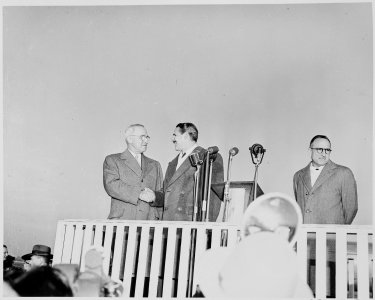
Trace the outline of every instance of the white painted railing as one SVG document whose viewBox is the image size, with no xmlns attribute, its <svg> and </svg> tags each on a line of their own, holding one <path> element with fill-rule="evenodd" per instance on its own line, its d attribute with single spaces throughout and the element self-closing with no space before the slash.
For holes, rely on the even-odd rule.
<svg viewBox="0 0 375 300">
<path fill-rule="evenodd" d="M 325 298 L 328 296 L 334 296 L 339 299 L 350 298 L 368 299 L 373 297 L 373 290 L 374 286 L 373 277 L 374 264 L 373 255 L 373 230 L 371 226 L 325 225 L 303 225 L 300 231 L 297 242 L 297 253 L 299 261 L 300 276 L 308 281 L 315 292 L 316 298 Z M 332 274 L 331 278 L 327 278 L 327 271 Z"/>
<path fill-rule="evenodd" d="M 238 225 L 226 223 L 132 221 L 110 220 L 64 220 L 58 222 L 54 251 L 53 264 L 60 263 L 77 263 L 83 268 L 84 253 L 91 245 L 104 247 L 104 254 L 105 258 L 103 264 L 104 272 L 114 279 L 124 281 L 124 297 L 186 297 L 189 286 L 194 287 L 194 272 L 189 274 L 189 265 L 194 266 L 194 258 L 190 257 L 191 253 L 197 257 L 208 248 L 224 246 L 233 247 L 239 239 L 239 230 Z M 374 265 L 372 248 L 373 242 L 372 226 L 345 226 L 302 225 L 296 247 L 299 263 L 301 277 L 306 280 L 315 291 L 316 298 L 324 298 L 335 295 L 336 298 L 372 298 Z M 334 277 L 327 276 L 327 262 L 329 267 L 335 271 L 335 285 L 333 285 Z M 192 243 L 192 235 L 196 235 L 196 243 Z M 192 246 L 195 250 L 191 251 Z"/>
</svg>

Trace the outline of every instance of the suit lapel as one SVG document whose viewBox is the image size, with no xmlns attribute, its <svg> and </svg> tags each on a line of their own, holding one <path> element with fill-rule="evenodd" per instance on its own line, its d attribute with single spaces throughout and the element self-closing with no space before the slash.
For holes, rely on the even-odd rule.
<svg viewBox="0 0 375 300">
<path fill-rule="evenodd" d="M 310 191 L 312 189 L 311 182 L 310 167 L 310 163 L 303 169 L 302 178 L 303 184 L 304 184 L 308 191 Z"/>
<path fill-rule="evenodd" d="M 121 154 L 121 158 L 123 159 L 125 164 L 138 176 L 141 177 L 142 175 L 142 171 L 137 161 L 129 151 L 128 149 Z"/>
<path fill-rule="evenodd" d="M 330 177 L 333 173 L 333 169 L 335 168 L 335 164 L 333 162 L 329 161 L 323 168 L 314 185 L 312 189 L 313 190 L 315 190 Z"/>
<path fill-rule="evenodd" d="M 168 183 L 168 186 L 172 184 L 174 182 L 188 170 L 191 168 L 191 164 L 189 159 L 187 158 L 176 171 L 175 171 L 170 180 Z M 176 165 L 173 167 L 176 168 L 177 164 L 176 162 Z M 178 162 L 178 158 L 177 156 L 177 160 Z"/>
<path fill-rule="evenodd" d="M 189 157 L 188 156 L 185 160 L 177 170 L 176 171 L 176 167 L 178 162 L 178 155 L 175 159 L 170 162 L 169 167 L 171 169 L 175 170 L 175 171 L 167 183 L 168 187 L 187 171 L 192 167 Z M 198 150 L 199 151 L 204 148 L 202 148 L 198 146 L 194 148 L 193 152 Z"/>
<path fill-rule="evenodd" d="M 146 177 L 148 173 L 152 170 L 152 166 L 151 161 L 149 158 L 142 154 L 142 176 L 145 177 Z"/>
</svg>

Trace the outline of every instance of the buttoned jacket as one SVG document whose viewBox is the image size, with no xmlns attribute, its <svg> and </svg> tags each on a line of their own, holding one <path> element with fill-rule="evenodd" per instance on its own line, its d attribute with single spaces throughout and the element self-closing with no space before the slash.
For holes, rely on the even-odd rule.
<svg viewBox="0 0 375 300">
<path fill-rule="evenodd" d="M 301 208 L 303 216 L 303 222 L 306 224 L 351 224 L 358 210 L 357 189 L 356 182 L 352 171 L 348 168 L 329 161 L 323 168 L 314 185 L 311 187 L 310 163 L 304 168 L 295 173 L 293 180 L 295 198 Z"/>
<path fill-rule="evenodd" d="M 192 221 L 194 212 L 194 175 L 197 169 L 191 163 L 189 159 L 185 160 L 177 170 L 178 157 L 177 155 L 169 164 L 166 173 L 163 185 L 163 191 L 164 205 L 163 220 L 182 221 Z M 223 161 L 222 157 L 218 152 L 216 159 L 213 163 L 212 168 L 212 178 L 211 183 L 222 183 L 224 179 Z M 215 193 L 211 191 L 210 195 L 209 216 L 209 221 L 216 221 L 221 205 L 221 201 Z M 200 177 L 198 197 L 198 203 L 199 211 L 201 211 L 204 175 L 205 168 L 203 165 L 200 172 Z M 205 151 L 202 147 L 198 146 L 192 151 L 202 153 Z M 198 219 L 201 217 L 199 214 Z"/>
</svg>

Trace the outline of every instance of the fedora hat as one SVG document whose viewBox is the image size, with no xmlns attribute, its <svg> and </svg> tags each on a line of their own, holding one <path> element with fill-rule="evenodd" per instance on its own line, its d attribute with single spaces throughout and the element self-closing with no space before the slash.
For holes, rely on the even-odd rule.
<svg viewBox="0 0 375 300">
<path fill-rule="evenodd" d="M 50 259 L 54 256 L 51 253 L 51 248 L 47 246 L 43 245 L 34 245 L 31 253 L 23 255 L 22 258 L 22 259 L 26 260 L 30 260 L 32 256 L 36 255 L 37 256 L 42 256 Z"/>
</svg>

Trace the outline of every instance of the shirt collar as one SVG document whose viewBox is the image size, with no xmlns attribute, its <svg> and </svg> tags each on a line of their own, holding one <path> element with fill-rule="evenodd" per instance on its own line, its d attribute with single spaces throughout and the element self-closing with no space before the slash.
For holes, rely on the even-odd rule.
<svg viewBox="0 0 375 300">
<path fill-rule="evenodd" d="M 324 167 L 324 165 L 322 166 L 317 167 L 313 166 L 312 161 L 310 164 L 310 170 L 315 170 L 313 171 L 317 170 L 315 171 L 321 171 Z"/>
<path fill-rule="evenodd" d="M 133 156 L 134 157 L 136 158 L 137 156 L 138 155 L 129 149 L 128 150 Z M 138 154 L 141 155 L 141 153 Z"/>
<path fill-rule="evenodd" d="M 182 157 L 183 153 L 187 154 L 183 157 L 188 156 L 189 156 L 198 145 L 197 144 L 196 142 L 192 147 L 189 148 L 184 152 L 181 151 L 180 153 L 180 157 Z"/>
</svg>

